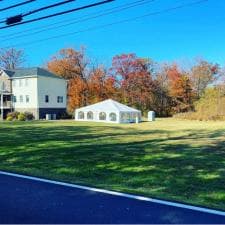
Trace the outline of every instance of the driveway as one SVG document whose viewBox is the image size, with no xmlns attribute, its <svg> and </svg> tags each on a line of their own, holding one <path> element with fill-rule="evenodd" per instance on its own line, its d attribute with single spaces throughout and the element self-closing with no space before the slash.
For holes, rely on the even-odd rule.
<svg viewBox="0 0 225 225">
<path fill-rule="evenodd" d="M 86 189 L 73 187 L 61 184 L 56 184 L 40 180 L 33 180 L 32 178 L 20 177 L 0 172 L 0 223 L 9 223 L 13 224 L 18 223 L 22 224 L 49 223 L 53 224 L 62 223 L 84 223 L 89 224 L 93 223 L 98 224 L 115 223 L 146 223 L 150 224 L 165 223 L 183 223 L 187 224 L 194 223 L 206 224 L 209 223 L 218 224 L 220 223 L 225 224 L 225 213 L 221 215 L 216 215 L 215 213 L 205 212 L 188 208 L 179 207 L 143 200 L 139 200 L 127 197 L 104 193 Z"/>
</svg>

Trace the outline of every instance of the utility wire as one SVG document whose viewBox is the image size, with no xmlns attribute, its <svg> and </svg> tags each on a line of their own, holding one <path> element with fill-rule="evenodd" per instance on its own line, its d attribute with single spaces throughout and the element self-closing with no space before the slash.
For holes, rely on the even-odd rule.
<svg viewBox="0 0 225 225">
<path fill-rule="evenodd" d="M 145 4 L 154 2 L 155 0 L 144 1 L 143 3 L 143 0 L 141 2 L 139 1 L 134 2 L 133 5 L 129 4 L 126 4 L 122 6 L 115 7 L 107 11 L 111 11 L 109 12 L 98 14 L 94 16 L 88 17 L 83 19 L 79 19 L 69 23 L 57 26 L 48 26 L 48 28 L 37 31 L 30 33 L 26 34 L 18 35 L 1 40 L 1 42 L 3 42 L 17 38 L 19 38 L 29 36 L 40 33 L 51 30 L 56 30 L 54 29 L 64 27 L 66 26 L 73 25 L 77 23 L 84 22 L 89 20 L 98 18 L 104 16 L 120 12 L 131 8 L 139 6 Z M 134 4 L 134 3 L 138 3 L 139 4 Z M 7 35 L 10 36 L 12 35 Z M 127 6 L 128 5 L 130 6 Z"/>
<path fill-rule="evenodd" d="M 77 0 L 65 0 L 65 1 L 57 3 L 50 5 L 45 6 L 28 12 L 27 13 L 19 14 L 18 14 L 15 16 L 8 17 L 7 19 L 0 21 L 0 23 L 6 23 L 7 25 L 16 24 L 22 21 L 24 17 L 31 15 L 44 10 L 56 7 L 62 5 L 67 4 L 71 2 L 75 1 Z"/>
<path fill-rule="evenodd" d="M 23 18 L 24 17 L 38 12 L 51 8 L 59 6 L 73 1 L 77 1 L 75 0 L 68 0 L 66 1 L 60 2 L 58 3 L 46 6 L 30 11 L 26 13 L 20 14 Z M 0 23 L 5 23 L 6 21 L 6 19 L 2 19 L 1 18 Z M 31 0 L 31 2 L 34 1 L 36 0 Z M 21 4 L 25 4 L 24 2 Z M 28 2 L 29 4 L 29 1 Z"/>
<path fill-rule="evenodd" d="M 87 5 L 80 7 L 65 11 L 53 14 L 52 14 L 45 16 L 29 20 L 22 22 L 17 23 L 6 26 L 0 27 L 0 31 L 1 29 L 5 29 L 11 27 L 20 25 L 29 23 L 38 21 L 46 19 L 53 17 L 54 17 L 66 14 L 73 12 L 78 11 L 89 8 L 94 7 L 100 5 L 101 5 L 112 2 L 112 1 L 116 1 L 114 0 L 107 0 L 103 1 Z"/>
<path fill-rule="evenodd" d="M 76 1 L 77 0 L 66 0 L 66 1 L 64 0 L 64 1 L 50 5 L 42 7 L 38 9 L 33 10 L 29 12 L 22 14 L 23 17 L 36 13 L 47 9 L 59 6 L 65 4 Z"/>
<path fill-rule="evenodd" d="M 28 0 L 24 2 L 23 2 L 13 5 L 3 8 L 0 9 L 0 12 L 8 10 L 14 8 L 27 4 L 33 2 L 37 0 Z"/>
<path fill-rule="evenodd" d="M 61 2 L 46 6 L 30 11 L 29 12 L 17 15 L 18 16 L 20 16 L 22 18 L 44 10 L 55 7 L 65 4 L 75 1 L 77 0 L 66 0 L 62 2 Z M 8 20 L 6 19 L 2 19 L 0 22 L 0 23 L 4 23 Z M 34 1 L 36 0 L 31 0 Z M 13 15 L 12 17 L 14 17 Z M 10 16 L 9 18 L 11 18 Z"/>
<path fill-rule="evenodd" d="M 131 3 L 125 4 L 111 8 L 111 9 L 102 10 L 96 13 L 88 14 L 84 16 L 80 17 L 80 19 L 86 18 L 87 16 L 98 15 L 102 13 L 111 12 L 113 10 L 120 9 L 121 7 L 125 7 L 130 8 L 135 6 L 132 5 L 136 4 L 135 7 L 137 4 L 142 5 L 140 4 L 144 4 L 155 1 L 157 0 L 139 0 Z M 19 32 L 15 32 L 10 34 L 0 36 L 0 38 L 8 38 L 8 37 L 16 35 L 25 33 L 26 32 L 33 31 L 33 30 L 37 31 L 37 29 L 39 29 L 43 30 L 43 28 L 50 28 L 55 25 L 64 24 L 66 23 L 64 22 L 78 21 L 78 20 L 77 16 L 76 18 L 68 19 L 60 21 L 43 26 L 39 28 L 33 28 L 24 30 Z"/>
<path fill-rule="evenodd" d="M 27 45 L 31 45 L 36 43 L 43 42 L 48 40 L 57 39 L 63 37 L 72 36 L 77 34 L 91 31 L 105 28 L 110 26 L 117 25 L 124 23 L 131 22 L 129 21 L 134 21 L 148 17 L 162 14 L 167 13 L 181 9 L 185 8 L 190 7 L 204 3 L 210 1 L 208 0 L 200 0 L 198 1 L 197 1 L 185 4 L 178 6 L 167 8 L 163 10 L 153 12 L 140 16 L 127 19 L 99 26 L 92 27 L 74 32 L 64 34 L 50 37 L 49 38 L 41 39 L 35 41 L 27 42 L 9 46 L 5 46 L 4 48 L 9 48 L 14 47 Z"/>
</svg>

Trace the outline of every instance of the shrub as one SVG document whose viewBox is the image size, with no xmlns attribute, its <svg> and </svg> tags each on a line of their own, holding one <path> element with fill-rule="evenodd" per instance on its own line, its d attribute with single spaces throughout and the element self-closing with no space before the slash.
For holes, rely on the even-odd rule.
<svg viewBox="0 0 225 225">
<path fill-rule="evenodd" d="M 32 120 L 34 119 L 34 115 L 32 113 L 28 112 L 20 113 L 16 111 L 15 112 L 11 112 L 7 114 L 7 116 L 6 120 L 9 121 L 16 120 L 23 121 L 28 120 Z"/>
<path fill-rule="evenodd" d="M 6 120 L 8 121 L 12 121 L 13 119 L 13 117 L 9 115 L 8 117 L 8 114 Z"/>
<path fill-rule="evenodd" d="M 61 113 L 59 116 L 60 119 L 72 119 L 72 114 L 67 113 L 69 112 L 63 112 L 65 113 Z"/>
<path fill-rule="evenodd" d="M 33 114 L 29 112 L 25 112 L 24 115 L 25 115 L 25 119 L 28 120 L 33 120 L 34 119 L 34 115 Z"/>
<path fill-rule="evenodd" d="M 25 113 L 19 113 L 18 118 L 19 121 L 25 121 L 26 119 Z"/>
<path fill-rule="evenodd" d="M 16 112 L 11 112 L 7 114 L 7 118 L 10 117 L 12 117 L 12 120 L 14 120 L 18 119 L 19 112 L 15 111 Z"/>
</svg>

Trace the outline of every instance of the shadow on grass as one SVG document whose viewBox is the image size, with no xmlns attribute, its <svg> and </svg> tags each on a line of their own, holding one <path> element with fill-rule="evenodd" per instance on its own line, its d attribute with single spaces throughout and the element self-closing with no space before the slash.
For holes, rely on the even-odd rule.
<svg viewBox="0 0 225 225">
<path fill-rule="evenodd" d="M 96 125 L 92 126 L 85 125 L 79 126 L 62 126 L 50 124 L 23 124 L 18 123 L 17 126 L 10 127 L 7 124 L 0 129 L 0 169 L 28 174 L 71 182 L 91 185 L 115 190 L 141 194 L 167 199 L 174 200 L 203 205 L 216 208 L 225 209 L 225 149 L 224 142 L 217 139 L 224 137 L 224 130 L 218 130 L 211 132 L 204 130 L 186 130 L 184 134 L 180 135 L 176 135 L 176 131 L 160 130 L 142 130 L 113 126 L 100 126 Z M 210 138 L 210 144 L 194 145 L 197 140 L 206 140 Z M 146 138 L 141 139 L 142 135 Z"/>
</svg>

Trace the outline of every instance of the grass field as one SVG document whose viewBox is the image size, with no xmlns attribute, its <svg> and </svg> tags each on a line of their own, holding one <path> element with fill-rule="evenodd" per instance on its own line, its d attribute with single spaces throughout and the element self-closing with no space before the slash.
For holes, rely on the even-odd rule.
<svg viewBox="0 0 225 225">
<path fill-rule="evenodd" d="M 130 124 L 118 125 L 95 123 L 66 121 L 52 122 L 4 122 L 0 124 L 0 170 L 10 171 L 37 176 L 93 186 L 114 190 L 178 201 L 222 209 L 225 211 L 225 122 L 206 122 L 186 121 L 171 119 L 160 119 L 155 122 L 144 122 L 140 124 Z"/>
</svg>

